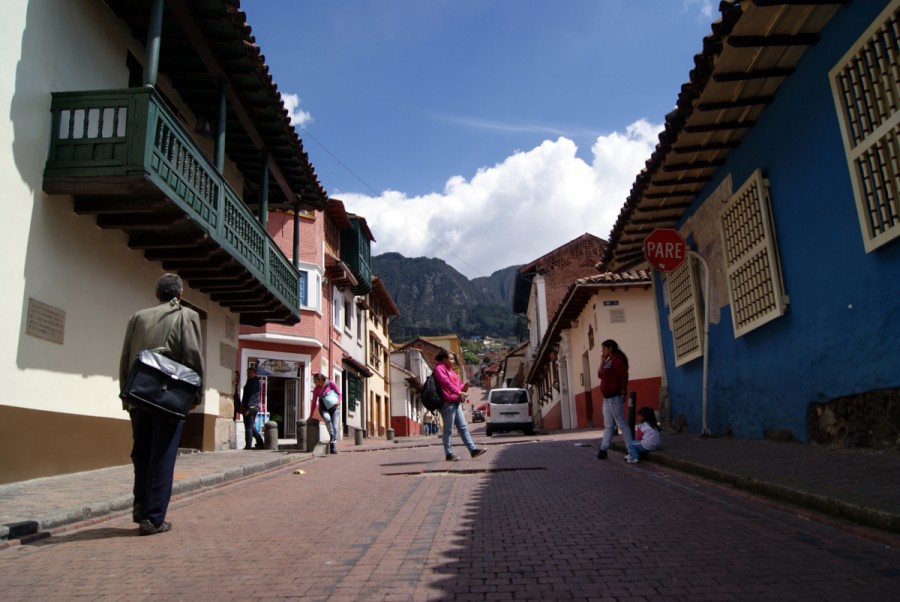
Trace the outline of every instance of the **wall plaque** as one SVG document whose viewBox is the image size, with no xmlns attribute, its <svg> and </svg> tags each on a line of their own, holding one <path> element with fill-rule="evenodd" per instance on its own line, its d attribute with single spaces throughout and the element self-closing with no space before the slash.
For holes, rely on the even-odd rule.
<svg viewBox="0 0 900 602">
<path fill-rule="evenodd" d="M 62 345 L 64 341 L 64 333 L 66 312 L 60 309 L 33 299 L 29 298 L 27 314 L 26 333 L 45 340 Z"/>
<path fill-rule="evenodd" d="M 220 341 L 219 346 L 219 362 L 221 367 L 234 371 L 236 370 L 237 358 L 237 348 Z"/>
</svg>

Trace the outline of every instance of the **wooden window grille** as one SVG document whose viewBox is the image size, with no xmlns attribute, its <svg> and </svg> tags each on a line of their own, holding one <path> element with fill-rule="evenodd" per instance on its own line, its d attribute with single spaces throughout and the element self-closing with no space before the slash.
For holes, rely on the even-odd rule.
<svg viewBox="0 0 900 602">
<path fill-rule="evenodd" d="M 726 208 L 721 214 L 720 227 L 724 251 L 726 272 L 734 327 L 735 339 L 784 314 L 787 308 L 787 300 L 784 294 L 768 195 L 768 188 L 760 170 L 756 170 L 737 192 L 731 197 Z"/>
<path fill-rule="evenodd" d="M 900 109 L 900 0 L 893 0 L 830 72 L 831 83 L 844 143 L 856 205 L 866 252 L 871 252 L 900 235 Z"/>
<path fill-rule="evenodd" d="M 667 283 L 671 307 L 670 320 L 670 327 L 672 331 L 676 366 L 680 366 L 703 355 L 702 311 L 700 306 L 701 296 L 697 273 L 693 260 L 689 255 L 681 265 L 667 276 Z"/>
</svg>

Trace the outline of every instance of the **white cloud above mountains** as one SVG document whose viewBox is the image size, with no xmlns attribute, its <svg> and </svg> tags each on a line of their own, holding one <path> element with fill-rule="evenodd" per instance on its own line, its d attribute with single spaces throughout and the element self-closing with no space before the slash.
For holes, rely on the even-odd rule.
<svg viewBox="0 0 900 602">
<path fill-rule="evenodd" d="M 342 200 L 349 211 L 365 217 L 376 240 L 372 253 L 398 252 L 407 257 L 439 257 L 470 278 L 485 276 L 511 265 L 527 263 L 587 232 L 606 239 L 637 176 L 654 149 L 662 126 L 639 119 L 624 130 L 597 137 L 591 149 L 591 164 L 578 157 L 576 143 L 565 137 L 545 141 L 530 150 L 517 152 L 493 166 L 481 168 L 468 179 L 462 175 L 449 177 L 442 192 L 410 197 L 401 191 L 388 190 L 377 196 L 335 191 L 334 196 Z"/>
</svg>

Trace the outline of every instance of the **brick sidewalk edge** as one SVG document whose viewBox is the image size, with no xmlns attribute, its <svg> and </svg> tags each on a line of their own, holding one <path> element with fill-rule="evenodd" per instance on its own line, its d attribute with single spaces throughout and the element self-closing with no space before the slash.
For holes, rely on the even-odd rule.
<svg viewBox="0 0 900 602">
<path fill-rule="evenodd" d="M 71 527 L 78 523 L 92 523 L 118 512 L 131 510 L 133 502 L 133 494 L 124 494 L 108 499 L 91 502 L 87 505 L 58 509 L 43 515 L 15 523 L 0 526 L 0 549 L 8 546 L 18 540 L 30 540 L 44 536 L 49 531 L 63 527 Z M 172 498 L 179 496 L 215 487 L 256 474 L 289 465 L 308 461 L 314 459 L 314 455 L 301 457 L 289 454 L 222 471 L 185 478 L 173 482 Z"/>
</svg>

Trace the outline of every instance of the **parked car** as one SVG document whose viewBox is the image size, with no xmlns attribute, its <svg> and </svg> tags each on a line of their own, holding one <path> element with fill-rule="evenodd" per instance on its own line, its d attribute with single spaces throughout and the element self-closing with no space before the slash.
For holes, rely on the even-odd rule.
<svg viewBox="0 0 900 602">
<path fill-rule="evenodd" d="M 485 411 L 480 409 L 472 409 L 472 422 L 485 422 Z"/>
<path fill-rule="evenodd" d="M 496 432 L 513 431 L 518 430 L 527 435 L 534 435 L 534 427 L 532 411 L 529 395 L 527 390 L 520 388 L 492 389 L 488 395 L 486 418 L 486 435 L 490 436 Z"/>
</svg>

